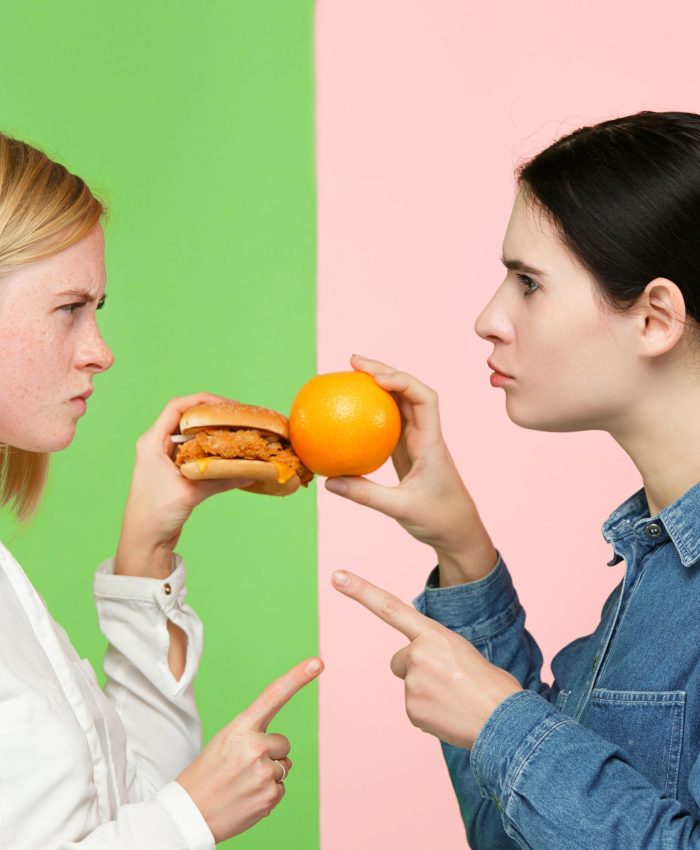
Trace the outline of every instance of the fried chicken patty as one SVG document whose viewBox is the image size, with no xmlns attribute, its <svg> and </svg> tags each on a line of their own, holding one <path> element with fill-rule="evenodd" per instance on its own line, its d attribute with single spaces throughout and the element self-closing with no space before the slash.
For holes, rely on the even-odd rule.
<svg viewBox="0 0 700 850">
<path fill-rule="evenodd" d="M 179 446 L 175 461 L 178 467 L 189 461 L 210 457 L 215 457 L 269 461 L 277 461 L 291 467 L 299 477 L 301 484 L 305 486 L 313 479 L 313 475 L 302 463 L 293 451 L 288 441 L 275 435 L 264 433 L 256 429 L 241 429 L 235 430 L 205 429 L 198 433 L 195 438 Z"/>
</svg>

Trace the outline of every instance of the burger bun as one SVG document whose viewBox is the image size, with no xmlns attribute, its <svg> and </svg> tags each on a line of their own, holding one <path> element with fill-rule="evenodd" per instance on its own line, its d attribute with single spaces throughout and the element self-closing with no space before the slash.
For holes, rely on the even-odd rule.
<svg viewBox="0 0 700 850">
<path fill-rule="evenodd" d="M 252 480 L 256 482 L 242 488 L 247 492 L 265 495 L 285 496 L 294 493 L 300 485 L 300 478 L 295 474 L 283 484 L 279 483 L 277 470 L 273 464 L 267 461 L 243 459 L 232 459 L 211 457 L 199 462 L 194 460 L 185 462 L 180 468 L 182 475 L 192 480 L 235 479 L 234 478 Z M 200 463 L 204 468 L 203 472 L 200 467 Z"/>
<path fill-rule="evenodd" d="M 180 433 L 185 434 L 192 434 L 205 429 L 218 428 L 241 428 L 256 429 L 275 434 L 287 440 L 289 439 L 288 420 L 283 414 L 268 408 L 234 402 L 219 402 L 217 403 L 201 403 L 190 408 L 183 413 L 180 420 Z"/>
</svg>

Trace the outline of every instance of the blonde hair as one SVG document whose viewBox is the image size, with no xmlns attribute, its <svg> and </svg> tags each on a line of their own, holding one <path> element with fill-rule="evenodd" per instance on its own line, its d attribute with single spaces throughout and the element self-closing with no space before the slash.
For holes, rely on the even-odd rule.
<svg viewBox="0 0 700 850">
<path fill-rule="evenodd" d="M 100 220 L 105 211 L 104 206 L 92 193 L 83 180 L 36 148 L 0 133 L 0 287 L 4 275 L 22 266 L 60 252 L 81 240 Z M 26 451 L 0 442 L 0 505 L 9 505 L 20 521 L 27 521 L 37 509 L 46 481 L 49 454 Z"/>
</svg>

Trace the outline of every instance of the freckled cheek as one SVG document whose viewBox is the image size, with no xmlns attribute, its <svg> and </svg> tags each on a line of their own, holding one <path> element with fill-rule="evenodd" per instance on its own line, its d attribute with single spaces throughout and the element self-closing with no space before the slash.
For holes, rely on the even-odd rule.
<svg viewBox="0 0 700 850">
<path fill-rule="evenodd" d="M 0 324 L 0 385 L 3 389 L 5 398 L 11 397 L 17 402 L 30 400 L 33 395 L 35 403 L 39 402 L 38 395 L 43 394 L 50 398 L 60 387 L 59 383 L 62 376 L 64 381 L 68 374 L 65 355 L 59 340 L 51 332 L 37 333 L 37 326 L 16 326 L 10 330 Z"/>
</svg>

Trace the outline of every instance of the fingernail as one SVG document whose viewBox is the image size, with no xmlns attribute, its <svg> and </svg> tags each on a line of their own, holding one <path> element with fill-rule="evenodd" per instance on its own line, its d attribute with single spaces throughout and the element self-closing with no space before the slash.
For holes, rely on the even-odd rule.
<svg viewBox="0 0 700 850">
<path fill-rule="evenodd" d="M 325 485 L 327 490 L 333 493 L 341 495 L 345 494 L 349 488 L 346 480 L 342 478 L 331 478 L 326 480 Z"/>
<path fill-rule="evenodd" d="M 316 659 L 310 661 L 306 666 L 306 672 L 313 673 L 318 672 L 321 668 L 321 663 Z"/>
<path fill-rule="evenodd" d="M 340 571 L 335 571 L 332 576 L 332 580 L 335 585 L 339 587 L 345 587 L 349 585 L 350 581 L 350 577 L 346 572 Z"/>
<path fill-rule="evenodd" d="M 351 355 L 354 358 L 358 358 L 363 360 L 367 360 L 368 358 L 362 355 L 356 353 Z"/>
</svg>

